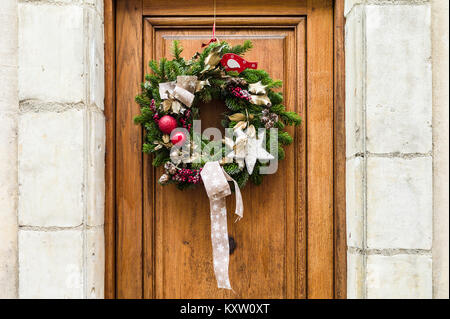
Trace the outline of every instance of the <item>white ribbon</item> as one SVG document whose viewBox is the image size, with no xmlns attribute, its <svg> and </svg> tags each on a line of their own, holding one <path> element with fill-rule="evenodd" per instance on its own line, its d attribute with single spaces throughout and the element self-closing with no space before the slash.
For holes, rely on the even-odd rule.
<svg viewBox="0 0 450 319">
<path fill-rule="evenodd" d="M 218 162 L 207 162 L 202 170 L 201 175 L 208 196 L 210 200 L 211 236 L 213 251 L 214 270 L 217 282 L 219 288 L 231 289 L 228 272 L 229 262 L 229 243 L 227 225 L 226 196 L 231 195 L 231 190 L 228 181 L 233 181 L 235 186 L 236 200 L 236 207 L 235 214 L 239 216 L 236 221 L 243 217 L 243 205 L 242 198 L 239 187 L 236 181 L 229 176 L 223 169 Z"/>
</svg>

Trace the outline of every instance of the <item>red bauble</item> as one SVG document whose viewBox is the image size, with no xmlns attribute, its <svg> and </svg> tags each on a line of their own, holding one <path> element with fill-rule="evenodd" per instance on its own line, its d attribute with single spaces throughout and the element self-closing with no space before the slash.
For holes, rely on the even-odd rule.
<svg viewBox="0 0 450 319">
<path fill-rule="evenodd" d="M 172 116 L 166 115 L 159 120 L 158 125 L 161 131 L 166 134 L 170 134 L 174 128 L 175 129 L 177 126 L 177 122 Z"/>
<path fill-rule="evenodd" d="M 181 131 L 174 133 L 171 138 L 171 142 L 175 145 L 182 145 L 186 142 L 187 138 L 185 133 Z"/>
</svg>

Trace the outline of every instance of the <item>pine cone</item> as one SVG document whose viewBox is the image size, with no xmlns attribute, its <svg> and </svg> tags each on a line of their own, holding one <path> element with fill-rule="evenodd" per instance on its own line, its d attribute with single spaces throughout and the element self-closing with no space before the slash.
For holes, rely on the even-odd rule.
<svg viewBox="0 0 450 319">
<path fill-rule="evenodd" d="M 274 122 L 271 120 L 270 120 L 265 124 L 265 128 L 268 129 L 272 128 L 274 126 Z"/>
<path fill-rule="evenodd" d="M 266 123 L 271 119 L 267 116 L 263 116 L 261 119 L 262 123 Z"/>
<path fill-rule="evenodd" d="M 169 162 L 169 161 L 165 163 L 164 167 L 166 174 L 168 174 L 172 175 L 176 174 L 177 170 L 176 166 L 171 162 Z"/>
<path fill-rule="evenodd" d="M 273 122 L 277 122 L 278 120 L 278 115 L 274 113 L 271 113 L 270 116 L 270 118 Z"/>
<path fill-rule="evenodd" d="M 165 185 L 163 184 L 167 184 L 170 179 L 169 175 L 165 174 L 164 174 L 160 177 L 159 182 L 159 183 Z"/>
<path fill-rule="evenodd" d="M 247 83 L 244 79 L 237 77 L 235 78 L 230 78 L 227 82 L 227 86 L 230 87 L 243 87 L 247 85 Z"/>
</svg>

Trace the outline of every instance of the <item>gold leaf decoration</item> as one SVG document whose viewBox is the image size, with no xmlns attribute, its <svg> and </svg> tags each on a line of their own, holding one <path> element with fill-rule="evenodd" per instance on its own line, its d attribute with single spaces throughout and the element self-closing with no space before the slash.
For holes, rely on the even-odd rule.
<svg viewBox="0 0 450 319">
<path fill-rule="evenodd" d="M 243 121 L 241 121 L 239 122 L 235 125 L 233 129 L 236 130 L 241 129 L 245 129 L 246 125 L 247 127 L 247 122 Z"/>
<path fill-rule="evenodd" d="M 269 107 L 271 106 L 271 103 L 269 97 L 266 95 L 251 95 L 251 97 L 250 101 L 252 104 L 259 105 L 263 105 Z"/>
<path fill-rule="evenodd" d="M 246 117 L 244 114 L 240 113 L 235 113 L 227 117 L 232 121 L 243 121 L 247 118 Z"/>
<path fill-rule="evenodd" d="M 167 142 L 168 144 L 170 140 L 170 136 L 166 134 L 164 134 L 162 138 L 163 142 L 167 144 Z"/>
<path fill-rule="evenodd" d="M 166 99 L 168 100 L 164 100 L 162 104 L 164 112 L 168 112 L 171 109 L 172 105 L 172 100 L 170 99 Z"/>
</svg>

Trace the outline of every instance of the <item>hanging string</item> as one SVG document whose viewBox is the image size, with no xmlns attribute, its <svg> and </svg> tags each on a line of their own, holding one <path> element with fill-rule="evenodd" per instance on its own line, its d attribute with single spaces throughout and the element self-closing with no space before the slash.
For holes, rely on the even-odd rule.
<svg viewBox="0 0 450 319">
<path fill-rule="evenodd" d="M 216 21 L 216 0 L 214 0 L 213 3 L 214 3 L 213 6 L 214 7 L 213 12 L 213 22 L 212 37 L 209 41 L 208 43 L 202 43 L 202 46 L 200 47 L 205 47 L 209 45 L 211 43 L 216 42 L 218 41 L 215 35 Z"/>
</svg>

